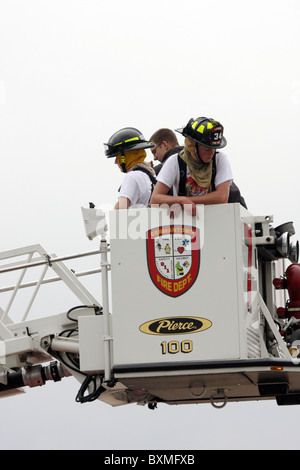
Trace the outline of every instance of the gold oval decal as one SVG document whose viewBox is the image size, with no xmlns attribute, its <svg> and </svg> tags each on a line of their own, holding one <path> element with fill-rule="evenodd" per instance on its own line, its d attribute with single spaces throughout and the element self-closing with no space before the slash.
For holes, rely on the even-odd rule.
<svg viewBox="0 0 300 470">
<path fill-rule="evenodd" d="M 194 333 L 206 330 L 212 326 L 212 322 L 204 318 L 196 317 L 168 317 L 149 321 L 143 324 L 139 327 L 140 331 L 147 334 L 160 335 L 164 335 L 185 334 Z"/>
</svg>

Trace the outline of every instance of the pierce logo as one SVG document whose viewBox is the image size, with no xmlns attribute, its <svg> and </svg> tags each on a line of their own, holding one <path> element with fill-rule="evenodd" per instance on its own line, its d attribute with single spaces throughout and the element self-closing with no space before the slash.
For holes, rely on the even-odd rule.
<svg viewBox="0 0 300 470">
<path fill-rule="evenodd" d="M 212 326 L 212 322 L 204 318 L 194 317 L 170 317 L 164 318 L 157 319 L 144 323 L 139 327 L 140 331 L 147 334 L 158 335 L 164 335 L 185 334 L 194 333 L 206 330 Z"/>
<path fill-rule="evenodd" d="M 153 282 L 158 289 L 165 294 L 174 297 L 184 294 L 194 283 L 198 275 L 200 262 L 200 242 L 199 229 L 191 226 L 181 225 L 175 225 L 171 226 L 163 226 L 152 229 L 147 232 L 147 256 L 149 273 Z"/>
</svg>

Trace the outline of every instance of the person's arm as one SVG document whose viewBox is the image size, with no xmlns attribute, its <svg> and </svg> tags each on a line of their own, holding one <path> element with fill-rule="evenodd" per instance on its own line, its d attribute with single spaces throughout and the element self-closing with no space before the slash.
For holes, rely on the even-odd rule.
<svg viewBox="0 0 300 470">
<path fill-rule="evenodd" d="M 196 206 L 192 199 L 194 198 L 189 198 L 185 196 L 178 196 L 168 195 L 169 187 L 163 183 L 158 181 L 155 186 L 150 202 L 150 206 L 160 205 L 159 206 L 164 204 L 170 207 L 172 206 L 179 205 L 183 208 L 193 216 L 197 215 L 196 214 Z"/>
<path fill-rule="evenodd" d="M 190 198 L 195 204 L 223 204 L 228 202 L 230 186 L 230 181 L 226 181 L 220 184 L 219 184 L 213 192 L 198 196 L 194 196 Z"/>
<path fill-rule="evenodd" d="M 130 199 L 125 197 L 120 197 L 118 201 L 115 205 L 114 209 L 116 210 L 123 209 L 128 209 L 128 208 L 130 205 Z"/>
<path fill-rule="evenodd" d="M 118 201 L 113 209 L 119 210 L 120 209 L 128 209 L 131 204 L 135 204 L 139 196 L 139 188 L 136 181 L 135 176 L 130 173 L 126 173 L 123 179 L 121 187 L 119 192 L 119 196 Z"/>
<path fill-rule="evenodd" d="M 163 183 L 158 181 L 156 184 L 150 201 L 150 205 L 158 205 L 165 204 L 169 205 L 178 204 L 182 205 L 189 202 L 189 198 L 183 196 L 178 196 L 168 195 L 169 190 L 170 188 L 166 185 Z"/>
<path fill-rule="evenodd" d="M 204 195 L 187 197 L 185 196 L 172 196 L 168 195 L 169 187 L 164 184 L 160 182 L 157 182 L 150 201 L 150 206 L 158 205 L 160 206 L 164 204 L 171 206 L 178 204 L 193 216 L 196 215 L 196 204 L 218 204 L 227 203 L 229 195 L 230 181 L 225 181 L 217 186 L 215 191 Z"/>
</svg>

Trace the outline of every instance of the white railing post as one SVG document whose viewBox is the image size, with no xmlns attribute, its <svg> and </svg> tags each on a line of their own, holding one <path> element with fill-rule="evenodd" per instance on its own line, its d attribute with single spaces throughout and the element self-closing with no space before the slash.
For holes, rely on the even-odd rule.
<svg viewBox="0 0 300 470">
<path fill-rule="evenodd" d="M 112 339 L 110 333 L 109 301 L 108 288 L 108 256 L 107 258 L 108 249 L 107 242 L 104 234 L 102 234 L 100 245 L 101 261 L 102 283 L 102 305 L 103 309 L 104 331 L 103 341 L 104 343 L 104 353 L 105 367 L 104 382 L 111 382 L 111 341 Z"/>
</svg>

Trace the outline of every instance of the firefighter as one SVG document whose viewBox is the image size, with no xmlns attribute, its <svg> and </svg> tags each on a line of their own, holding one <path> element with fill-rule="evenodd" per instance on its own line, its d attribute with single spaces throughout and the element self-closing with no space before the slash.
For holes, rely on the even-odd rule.
<svg viewBox="0 0 300 470">
<path fill-rule="evenodd" d="M 196 215 L 196 204 L 216 204 L 228 202 L 230 188 L 233 178 L 231 167 L 226 154 L 219 150 L 226 146 L 227 142 L 223 134 L 223 126 L 216 120 L 204 117 L 200 117 L 195 120 L 191 118 L 186 126 L 175 131 L 180 133 L 185 137 L 184 148 L 179 154 L 171 156 L 165 163 L 157 177 L 157 182 L 151 200 L 151 205 L 157 205 L 166 204 L 170 206 L 179 205 L 187 210 L 193 215 Z M 181 167 L 185 167 L 185 172 L 184 181 L 182 178 L 183 171 Z M 173 196 L 168 194 L 170 188 L 173 188 Z M 213 158 L 215 165 L 215 176 L 213 173 Z M 214 183 L 212 186 L 212 180 L 214 176 Z"/>
<path fill-rule="evenodd" d="M 155 147 L 154 143 L 147 141 L 138 129 L 131 127 L 127 127 L 119 130 L 113 134 L 106 145 L 105 155 L 109 158 L 115 157 L 115 161 L 122 173 L 126 173 L 119 191 L 119 198 L 114 209 L 126 209 L 133 205 L 136 207 L 148 207 L 151 195 L 156 182 L 155 173 L 150 163 L 144 161 L 147 155 L 145 149 Z"/>
<path fill-rule="evenodd" d="M 150 138 L 151 142 L 155 143 L 155 148 L 152 148 L 151 151 L 154 157 L 154 160 L 158 160 L 159 164 L 155 165 L 154 168 L 157 176 L 163 165 L 171 155 L 179 153 L 184 148 L 179 145 L 176 134 L 170 129 L 166 128 L 161 128 L 155 132 Z"/>
</svg>

